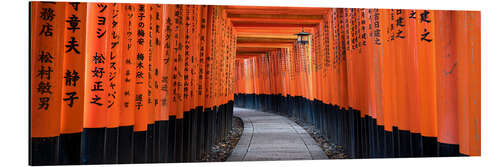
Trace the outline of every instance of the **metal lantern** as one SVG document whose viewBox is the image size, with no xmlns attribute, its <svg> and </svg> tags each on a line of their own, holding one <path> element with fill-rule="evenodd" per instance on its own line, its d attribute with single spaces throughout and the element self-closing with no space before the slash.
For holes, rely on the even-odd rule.
<svg viewBox="0 0 500 167">
<path fill-rule="evenodd" d="M 302 44 L 308 44 L 309 35 L 311 35 L 311 34 L 304 31 L 304 28 L 302 28 L 302 31 L 296 34 L 294 34 L 298 36 L 297 41 L 297 43 Z"/>
</svg>

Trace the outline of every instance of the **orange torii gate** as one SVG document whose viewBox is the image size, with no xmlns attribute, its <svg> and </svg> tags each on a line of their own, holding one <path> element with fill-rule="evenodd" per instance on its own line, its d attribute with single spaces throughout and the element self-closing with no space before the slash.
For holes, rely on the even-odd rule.
<svg viewBox="0 0 500 167">
<path fill-rule="evenodd" d="M 233 97 L 233 72 L 236 53 L 236 33 L 221 6 L 98 3 L 48 2 L 30 2 L 31 19 L 31 90 L 31 142 L 30 164 L 37 165 L 62 164 L 143 163 L 148 162 L 179 162 L 200 160 L 212 145 L 219 143 L 231 128 Z"/>
<path fill-rule="evenodd" d="M 257 16 L 250 15 L 249 11 L 255 8 L 265 12 L 268 7 L 228 7 L 235 22 L 235 27 L 242 36 L 254 36 L 253 43 L 247 38 L 243 38 L 238 50 L 242 52 L 237 60 L 236 85 L 238 106 L 263 109 L 268 109 L 293 115 L 307 122 L 312 122 L 335 143 L 343 145 L 351 157 L 402 157 L 480 155 L 480 96 L 480 75 L 479 56 L 472 56 L 480 53 L 478 48 L 480 34 L 479 13 L 467 11 L 400 10 L 372 9 L 331 9 L 322 15 L 321 21 L 311 26 L 306 18 L 305 26 L 312 33 L 309 44 L 301 45 L 292 42 L 289 47 L 281 43 L 283 38 L 276 37 L 275 33 L 291 34 L 284 24 L 286 19 L 279 18 L 273 23 L 270 18 L 258 23 L 257 18 L 272 14 L 267 13 Z M 269 67 L 274 63 L 278 63 L 281 68 Z M 293 12 L 291 9 L 284 9 L 278 12 Z M 291 27 L 297 23 L 287 20 Z M 274 89 L 273 85 L 283 85 L 278 89 Z M 267 42 L 274 36 L 275 43 Z M 239 18 L 245 15 L 252 18 Z"/>
<path fill-rule="evenodd" d="M 314 124 L 330 142 L 342 145 L 351 158 L 383 157 L 457 156 L 461 155 L 476 156 L 481 154 L 480 41 L 480 13 L 475 11 L 317 8 L 141 4 L 52 2 L 30 2 L 31 28 L 30 56 L 31 64 L 30 145 L 30 164 L 37 165 L 61 164 L 96 164 L 197 161 L 228 134 L 231 127 L 233 105 L 285 113 Z M 303 30 L 312 34 L 307 37 L 308 43 L 297 43 L 297 33 Z"/>
</svg>

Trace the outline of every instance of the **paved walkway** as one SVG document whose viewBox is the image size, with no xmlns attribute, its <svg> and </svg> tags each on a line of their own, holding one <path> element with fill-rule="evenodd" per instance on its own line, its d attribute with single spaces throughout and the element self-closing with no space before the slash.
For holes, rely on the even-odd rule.
<svg viewBox="0 0 500 167">
<path fill-rule="evenodd" d="M 294 122 L 285 117 L 271 113 L 235 107 L 234 110 L 234 115 L 240 117 L 244 123 L 244 130 L 239 142 L 228 159 L 227 161 L 245 161 L 268 160 L 301 160 L 324 159 L 328 159 L 326 155 L 309 134 L 301 127 Z"/>
</svg>

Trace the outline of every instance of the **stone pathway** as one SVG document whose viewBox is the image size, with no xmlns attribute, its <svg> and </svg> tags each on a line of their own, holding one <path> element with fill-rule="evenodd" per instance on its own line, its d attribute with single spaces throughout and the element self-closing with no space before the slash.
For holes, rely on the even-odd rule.
<svg viewBox="0 0 500 167">
<path fill-rule="evenodd" d="M 329 159 L 310 135 L 301 127 L 294 122 L 285 117 L 271 113 L 248 109 L 234 107 L 234 115 L 240 117 L 244 123 L 244 127 L 243 134 L 227 161 L 254 161 L 277 160 L 302 160 Z"/>
</svg>

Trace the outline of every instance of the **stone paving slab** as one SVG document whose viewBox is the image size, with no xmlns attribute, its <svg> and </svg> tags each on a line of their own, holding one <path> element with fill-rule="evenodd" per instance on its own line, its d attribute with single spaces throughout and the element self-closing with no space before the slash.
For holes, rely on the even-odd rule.
<svg viewBox="0 0 500 167">
<path fill-rule="evenodd" d="M 294 122 L 285 117 L 271 113 L 248 109 L 234 107 L 234 115 L 239 117 L 243 120 L 244 126 L 243 134 L 231 155 L 226 161 L 243 161 L 278 160 L 301 160 L 324 159 L 329 159 L 322 150 L 303 128 L 298 125 Z"/>
</svg>

